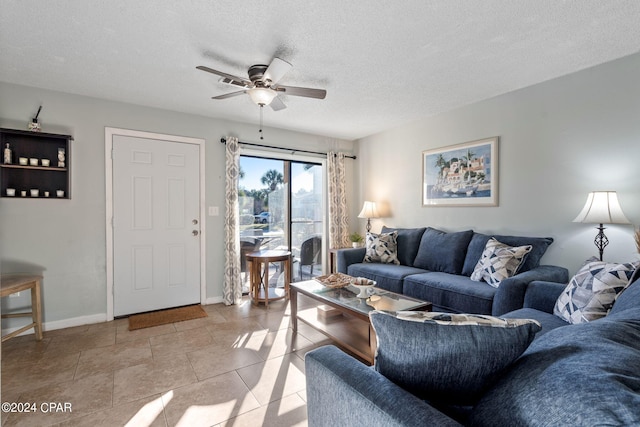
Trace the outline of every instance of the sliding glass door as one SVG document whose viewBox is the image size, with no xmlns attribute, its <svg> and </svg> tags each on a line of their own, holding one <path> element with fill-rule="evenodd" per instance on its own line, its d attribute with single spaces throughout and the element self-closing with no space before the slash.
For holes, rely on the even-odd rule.
<svg viewBox="0 0 640 427">
<path fill-rule="evenodd" d="M 323 221 L 323 203 L 322 166 L 317 164 L 291 162 L 290 166 L 291 186 L 291 208 L 290 224 L 291 248 L 298 261 L 294 263 L 294 274 L 293 281 L 306 280 L 322 274 L 322 251 Z"/>
<path fill-rule="evenodd" d="M 256 250 L 267 249 L 284 249 L 292 251 L 294 258 L 292 265 L 292 281 L 306 280 L 322 274 L 323 260 L 322 252 L 324 228 L 324 207 L 323 164 L 306 161 L 277 159 L 265 157 L 242 155 L 240 159 L 239 202 L 240 211 L 241 257 L 243 274 L 247 272 L 245 257 L 246 253 Z M 269 283 L 277 283 L 277 277 Z M 272 274 L 278 274 L 277 270 Z"/>
</svg>

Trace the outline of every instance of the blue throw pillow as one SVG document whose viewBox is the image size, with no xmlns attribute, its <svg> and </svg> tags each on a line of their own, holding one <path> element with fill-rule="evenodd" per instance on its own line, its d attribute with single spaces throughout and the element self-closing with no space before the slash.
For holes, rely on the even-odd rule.
<svg viewBox="0 0 640 427">
<path fill-rule="evenodd" d="M 383 225 L 381 233 L 390 233 L 397 230 L 397 251 L 400 264 L 412 267 L 414 262 L 420 243 L 423 234 L 426 228 L 403 229 L 404 228 L 389 228 Z"/>
<path fill-rule="evenodd" d="M 517 272 L 525 272 L 540 266 L 540 260 L 548 248 L 553 242 L 553 238 L 547 237 L 544 238 L 538 237 L 505 236 L 499 235 L 492 236 L 479 233 L 474 233 L 468 247 L 461 274 L 467 276 L 471 276 L 477 263 L 480 259 L 487 243 L 491 237 L 505 244 L 513 247 L 531 245 L 532 248 L 523 263 Z"/>
<path fill-rule="evenodd" d="M 535 320 L 517 319 L 502 319 L 489 316 L 408 311 L 392 312 L 372 311 L 370 318 L 376 333 L 378 345 L 375 357 L 375 369 L 387 378 L 420 398 L 448 405 L 472 405 L 500 373 L 525 351 L 541 327 Z"/>
<path fill-rule="evenodd" d="M 436 272 L 441 272 L 455 274 L 460 274 L 462 269 L 465 258 L 468 245 L 473 235 L 473 231 L 469 230 L 460 232 L 447 233 L 430 227 L 428 227 L 422 236 L 419 249 L 414 262 L 414 267 Z"/>
</svg>

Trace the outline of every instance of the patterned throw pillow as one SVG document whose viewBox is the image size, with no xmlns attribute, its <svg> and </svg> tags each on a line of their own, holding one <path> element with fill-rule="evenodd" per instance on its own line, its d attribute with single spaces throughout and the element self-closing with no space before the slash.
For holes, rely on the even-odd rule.
<svg viewBox="0 0 640 427">
<path fill-rule="evenodd" d="M 366 236 L 366 253 L 363 262 L 368 263 L 400 264 L 397 253 L 397 231 L 389 233 L 377 234 L 368 232 Z"/>
<path fill-rule="evenodd" d="M 526 256 L 532 249 L 531 245 L 512 247 L 500 242 L 492 237 L 487 243 L 483 253 L 475 267 L 470 279 L 476 281 L 484 281 L 495 288 L 499 287 L 500 282 L 505 279 L 516 275 Z"/>
<path fill-rule="evenodd" d="M 622 292 L 630 283 L 630 279 L 636 269 L 640 266 L 640 262 L 636 262 L 620 264 L 608 263 L 591 258 L 582 267 L 571 280 L 556 302 L 554 309 L 555 315 L 572 324 L 588 322 L 606 316 L 611 308 L 618 294 Z"/>
<path fill-rule="evenodd" d="M 388 312 L 382 311 L 371 311 L 370 317 L 378 342 L 375 358 L 375 369 L 390 380 L 422 399 L 446 402 L 457 405 L 473 404 L 493 382 L 503 370 L 516 360 L 527 348 L 541 328 L 537 321 L 525 319 L 503 319 L 489 316 L 411 311 Z"/>
</svg>

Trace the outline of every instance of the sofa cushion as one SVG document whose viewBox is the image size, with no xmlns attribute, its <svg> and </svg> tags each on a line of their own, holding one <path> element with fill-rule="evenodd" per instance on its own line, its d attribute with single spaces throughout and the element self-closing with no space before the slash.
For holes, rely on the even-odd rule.
<svg viewBox="0 0 640 427">
<path fill-rule="evenodd" d="M 487 242 L 485 249 L 473 272 L 470 277 L 473 281 L 484 281 L 490 285 L 497 288 L 502 280 L 514 276 L 517 272 L 532 248 L 532 245 L 513 247 L 500 242 L 494 238 L 490 238 Z"/>
<path fill-rule="evenodd" d="M 491 236 L 479 233 L 474 233 L 469 244 L 462 271 L 462 275 L 470 276 L 473 272 L 475 267 L 483 252 L 488 240 L 492 237 L 505 244 L 512 246 L 520 246 L 531 245 L 532 249 L 526 258 L 522 266 L 520 267 L 519 272 L 524 272 L 535 268 L 540 264 L 540 260 L 553 240 L 552 238 L 528 237 L 513 236 L 495 235 Z"/>
<path fill-rule="evenodd" d="M 426 228 L 414 228 L 410 229 L 396 228 L 389 228 L 383 225 L 381 232 L 386 234 L 397 230 L 397 245 L 398 259 L 400 264 L 412 267 L 419 247 L 422 236 Z"/>
<path fill-rule="evenodd" d="M 435 310 L 454 312 L 488 314 L 492 313 L 493 300 L 497 290 L 485 283 L 471 281 L 469 277 L 435 272 L 428 272 L 407 276 L 404 281 L 403 293 L 408 296 L 431 302 Z"/>
<path fill-rule="evenodd" d="M 617 295 L 616 299 L 610 311 L 609 315 L 632 308 L 640 306 L 640 268 L 638 268 L 630 280 L 630 285 Z"/>
<path fill-rule="evenodd" d="M 419 248 L 414 262 L 414 266 L 425 270 L 455 274 L 460 274 L 465 259 L 466 251 L 473 233 L 473 230 L 452 233 L 448 233 L 429 227 L 428 227 L 422 236 Z"/>
<path fill-rule="evenodd" d="M 394 231 L 390 233 L 378 234 L 368 232 L 366 235 L 366 251 L 363 263 L 369 263 L 401 264 L 400 263 L 397 257 L 397 232 Z"/>
<path fill-rule="evenodd" d="M 483 397 L 474 409 L 469 424 L 479 426 L 520 425 L 558 426 L 565 425 L 581 425 L 585 426 L 604 425 L 640 425 L 640 376 L 637 371 L 640 364 L 640 308 L 631 308 L 592 322 L 557 328 L 536 339 L 521 357 L 509 368 L 498 382 Z"/>
<path fill-rule="evenodd" d="M 516 319 L 520 318 L 533 319 L 539 322 L 542 329 L 536 334 L 536 339 L 555 328 L 570 325 L 565 321 L 554 314 L 531 308 L 523 308 L 512 311 L 500 316 L 503 318 Z"/>
<path fill-rule="evenodd" d="M 424 270 L 409 266 L 389 264 L 367 263 L 356 263 L 348 266 L 347 270 L 347 274 L 354 277 L 365 277 L 377 282 L 377 287 L 396 293 L 403 293 L 403 279 L 408 275 L 423 273 Z"/>
<path fill-rule="evenodd" d="M 497 374 L 509 365 L 529 346 L 540 326 L 534 320 L 513 319 L 505 320 L 489 316 L 466 315 L 409 311 L 390 312 L 372 311 L 370 318 L 376 333 L 378 344 L 375 360 L 375 369 L 401 387 L 423 399 L 457 405 L 473 404 Z"/>
<path fill-rule="evenodd" d="M 607 263 L 594 258 L 588 260 L 572 278 L 556 302 L 554 309 L 554 314 L 572 324 L 587 322 L 606 316 L 613 305 L 617 295 L 629 285 L 629 280 L 637 267 L 639 263 L 627 263 L 621 264 Z"/>
</svg>

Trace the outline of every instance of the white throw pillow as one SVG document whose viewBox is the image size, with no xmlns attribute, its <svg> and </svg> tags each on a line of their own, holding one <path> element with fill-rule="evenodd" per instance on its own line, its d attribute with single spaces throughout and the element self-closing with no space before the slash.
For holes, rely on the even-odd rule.
<svg viewBox="0 0 640 427">
<path fill-rule="evenodd" d="M 366 253 L 364 259 L 364 263 L 371 263 L 400 264 L 397 254 L 397 230 L 390 233 L 376 234 L 368 232 L 366 236 Z"/>
<path fill-rule="evenodd" d="M 487 243 L 480 259 L 476 265 L 470 279 L 476 281 L 485 281 L 490 285 L 497 288 L 502 280 L 514 276 L 518 271 L 520 267 L 523 263 L 527 254 L 532 250 L 532 246 L 528 245 L 516 247 L 512 247 L 500 242 L 492 237 Z"/>
<path fill-rule="evenodd" d="M 631 277 L 640 264 L 640 262 L 624 263 L 625 264 L 608 263 L 592 258 L 585 263 L 571 280 L 556 302 L 554 309 L 555 315 L 572 324 L 589 322 L 606 316 L 615 302 L 616 296 L 628 286 Z"/>
</svg>

